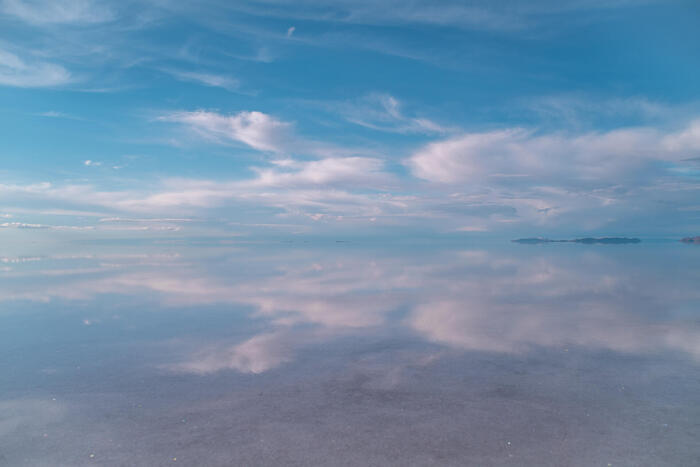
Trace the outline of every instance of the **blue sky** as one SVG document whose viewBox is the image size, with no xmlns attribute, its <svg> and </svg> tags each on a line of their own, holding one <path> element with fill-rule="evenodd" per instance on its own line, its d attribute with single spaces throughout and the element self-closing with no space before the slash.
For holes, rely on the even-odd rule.
<svg viewBox="0 0 700 467">
<path fill-rule="evenodd" d="M 692 1 L 372 1 L 198 1 L 0 0 L 0 228 L 18 235 L 33 229 L 73 235 L 242 235 L 339 234 L 356 235 L 424 233 L 503 236 L 598 234 L 668 236 L 700 233 L 700 4 Z"/>
</svg>

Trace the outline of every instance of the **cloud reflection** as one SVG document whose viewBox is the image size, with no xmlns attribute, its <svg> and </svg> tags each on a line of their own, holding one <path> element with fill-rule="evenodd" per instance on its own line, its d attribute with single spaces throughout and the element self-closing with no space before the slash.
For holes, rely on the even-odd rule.
<svg viewBox="0 0 700 467">
<path fill-rule="evenodd" d="M 243 305 L 251 319 L 264 321 L 264 330 L 235 342 L 210 342 L 192 350 L 189 356 L 167 368 L 175 371 L 202 374 L 230 369 L 257 375 L 293 360 L 301 347 L 317 345 L 337 337 L 379 331 L 415 338 L 458 351 L 520 353 L 539 348 L 575 347 L 630 353 L 678 351 L 700 360 L 700 329 L 677 311 L 700 301 L 700 294 L 693 285 L 698 278 L 691 268 L 669 270 L 651 250 L 640 250 L 635 260 L 609 253 L 623 250 L 583 248 L 564 250 L 517 249 L 508 253 L 498 250 L 443 250 L 413 254 L 381 252 L 374 250 L 288 250 L 267 253 L 255 247 L 215 257 L 199 258 L 192 255 L 110 256 L 109 266 L 97 273 L 89 267 L 107 262 L 98 256 L 76 260 L 74 268 L 82 274 L 49 274 L 35 265 L 41 261 L 11 263 L 18 267 L 32 267 L 32 276 L 21 276 L 0 285 L 0 300 L 91 300 L 105 294 L 120 294 L 159 302 L 161 308 L 198 305 Z"/>
<path fill-rule="evenodd" d="M 244 373 L 260 374 L 292 359 L 292 348 L 295 338 L 287 333 L 275 332 L 255 336 L 239 344 L 230 347 L 222 346 L 217 346 L 200 351 L 189 360 L 185 362 L 169 366 L 171 370 L 188 373 L 207 374 L 226 369 L 234 369 Z"/>
</svg>

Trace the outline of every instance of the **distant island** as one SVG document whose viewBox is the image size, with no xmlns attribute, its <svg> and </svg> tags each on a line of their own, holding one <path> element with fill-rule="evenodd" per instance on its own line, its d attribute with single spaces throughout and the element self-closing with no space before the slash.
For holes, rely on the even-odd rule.
<svg viewBox="0 0 700 467">
<path fill-rule="evenodd" d="M 600 244 L 620 244 L 639 243 L 642 241 L 638 238 L 616 237 L 605 237 L 595 238 L 591 237 L 563 240 L 550 239 L 539 237 L 533 238 L 524 238 L 512 240 L 512 242 L 526 244 L 557 243 L 565 243 Z M 698 242 L 700 243 L 700 237 L 696 237 Z"/>
<path fill-rule="evenodd" d="M 693 237 L 688 237 L 681 239 L 681 242 L 686 243 L 696 244 L 700 244 L 700 236 L 697 236 Z"/>
</svg>

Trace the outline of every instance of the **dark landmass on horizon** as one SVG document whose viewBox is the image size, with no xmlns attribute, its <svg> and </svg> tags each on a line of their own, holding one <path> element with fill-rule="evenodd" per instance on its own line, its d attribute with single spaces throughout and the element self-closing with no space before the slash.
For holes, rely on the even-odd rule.
<svg viewBox="0 0 700 467">
<path fill-rule="evenodd" d="M 700 236 L 697 236 L 693 237 L 686 237 L 681 239 L 681 242 L 685 243 L 696 244 L 700 244 Z"/>
<path fill-rule="evenodd" d="M 639 243 L 642 241 L 638 238 L 616 237 L 598 237 L 600 238 L 589 237 L 565 240 L 550 239 L 539 237 L 535 237 L 533 238 L 524 238 L 512 240 L 512 242 L 526 244 L 558 243 L 571 243 L 594 244 L 620 244 Z"/>
</svg>

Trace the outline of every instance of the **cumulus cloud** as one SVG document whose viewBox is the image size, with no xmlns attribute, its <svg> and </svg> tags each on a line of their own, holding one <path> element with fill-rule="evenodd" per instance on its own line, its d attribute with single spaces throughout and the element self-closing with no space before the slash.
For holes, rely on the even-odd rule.
<svg viewBox="0 0 700 467">
<path fill-rule="evenodd" d="M 443 193 L 443 204 L 458 215 L 460 206 L 502 206 L 503 210 L 491 214 L 463 211 L 462 227 L 465 222 L 492 230 L 501 230 L 515 223 L 522 227 L 570 225 L 576 229 L 597 230 L 612 225 L 628 229 L 638 212 L 654 210 L 658 220 L 691 203 L 691 193 L 698 190 L 688 158 L 697 153 L 700 142 L 700 121 L 695 120 L 676 130 L 666 130 L 650 127 L 636 127 L 598 132 L 546 132 L 517 128 L 467 133 L 425 144 L 404 161 L 414 176 L 428 182 L 424 189 Z M 665 208 L 658 206 L 658 200 L 664 200 Z M 506 213 L 507 208 L 514 210 L 510 215 Z"/>
<path fill-rule="evenodd" d="M 216 141 L 238 141 L 270 154 L 267 160 L 249 168 L 254 175 L 248 179 L 226 180 L 166 178 L 139 188 L 109 192 L 86 184 L 56 185 L 41 183 L 26 185 L 0 185 L 0 193 L 19 204 L 41 200 L 54 208 L 74 210 L 98 207 L 108 212 L 140 214 L 149 217 L 173 217 L 199 215 L 201 210 L 228 207 L 264 208 L 274 215 L 297 216 L 305 221 L 343 223 L 359 222 L 388 225 L 425 225 L 428 218 L 433 230 L 471 232 L 510 229 L 522 227 L 570 225 L 570 230 L 596 230 L 611 225 L 629 227 L 642 208 L 647 212 L 655 208 L 659 219 L 682 214 L 696 204 L 693 194 L 700 189 L 694 179 L 694 158 L 700 148 L 700 121 L 694 121 L 676 131 L 647 128 L 634 128 L 577 134 L 536 132 L 517 128 L 460 135 L 426 144 L 405 161 L 412 174 L 426 183 L 394 174 L 384 158 L 352 155 L 322 156 L 306 161 L 288 154 L 289 148 L 304 148 L 305 143 L 295 136 L 289 124 L 262 113 L 247 112 L 226 116 L 210 112 L 188 112 L 167 116 Z"/>
<path fill-rule="evenodd" d="M 407 164 L 417 177 L 437 183 L 490 183 L 497 184 L 500 179 L 512 184 L 515 177 L 521 177 L 529 183 L 550 182 L 554 184 L 575 181 L 613 182 L 622 176 L 642 170 L 655 161 L 678 161 L 695 153 L 700 145 L 700 121 L 694 121 L 681 131 L 665 133 L 653 128 L 634 128 L 576 135 L 569 135 L 560 133 L 542 134 L 519 128 L 477 133 L 468 133 L 426 145 L 408 159 Z"/>
<path fill-rule="evenodd" d="M 28 59 L 23 59 L 12 53 L 6 50 L 0 49 L 0 85 L 31 88 L 32 87 L 47 87 L 63 85 L 72 82 L 72 75 L 62 66 L 40 60 Z"/>
</svg>

